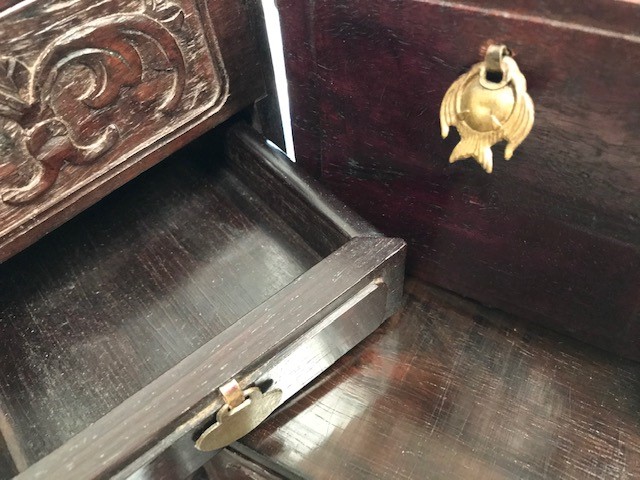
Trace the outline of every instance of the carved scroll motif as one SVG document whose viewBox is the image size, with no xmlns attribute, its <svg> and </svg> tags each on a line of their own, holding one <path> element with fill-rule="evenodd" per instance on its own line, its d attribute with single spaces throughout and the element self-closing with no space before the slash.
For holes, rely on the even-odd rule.
<svg viewBox="0 0 640 480">
<path fill-rule="evenodd" d="M 33 201 L 53 186 L 64 163 L 83 165 L 95 162 L 121 141 L 122 133 L 115 124 L 102 121 L 89 121 L 80 128 L 66 117 L 68 99 L 80 102 L 89 110 L 98 111 L 114 105 L 118 102 L 124 89 L 143 85 L 151 62 L 146 62 L 145 55 L 161 56 L 165 69 L 154 68 L 153 74 L 171 77 L 170 87 L 159 91 L 153 88 L 140 88 L 135 98 L 140 102 L 147 102 L 156 114 L 165 115 L 177 107 L 183 94 L 186 80 L 185 58 L 174 34 L 183 27 L 184 13 L 177 5 L 151 0 L 146 0 L 143 9 L 136 13 L 108 15 L 72 29 L 49 44 L 40 55 L 34 65 L 28 66 L 13 58 L 0 58 L 0 180 L 16 172 L 21 179 L 19 184 L 6 186 L 0 190 L 1 200 L 7 204 L 18 205 Z M 74 68 L 89 74 L 90 81 L 74 82 L 68 71 Z M 74 92 L 74 98 L 59 98 L 63 89 Z"/>
</svg>

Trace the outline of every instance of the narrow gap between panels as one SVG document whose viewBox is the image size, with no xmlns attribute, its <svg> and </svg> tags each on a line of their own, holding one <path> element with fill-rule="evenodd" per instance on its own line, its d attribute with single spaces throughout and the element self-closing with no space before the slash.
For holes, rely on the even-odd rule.
<svg viewBox="0 0 640 480">
<path fill-rule="evenodd" d="M 295 153 L 293 139 L 291 116 L 284 57 L 284 53 L 279 14 L 274 0 L 262 0 L 267 33 L 274 71 L 277 92 L 285 143 L 285 149 L 288 156 L 295 162 Z"/>
</svg>

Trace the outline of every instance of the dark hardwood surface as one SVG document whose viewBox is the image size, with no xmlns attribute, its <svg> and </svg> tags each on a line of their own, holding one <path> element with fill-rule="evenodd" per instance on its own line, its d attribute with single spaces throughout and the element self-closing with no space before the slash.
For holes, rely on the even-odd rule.
<svg viewBox="0 0 640 480">
<path fill-rule="evenodd" d="M 268 458 L 258 454 L 254 451 L 242 447 L 240 443 L 224 449 L 217 453 L 215 457 L 188 480 L 279 480 L 283 479 L 292 480 L 302 480 L 302 478 L 283 468 L 272 461 Z"/>
<path fill-rule="evenodd" d="M 190 480 L 279 480 L 283 478 L 272 473 L 265 469 L 260 465 L 255 463 L 240 456 L 229 450 L 223 450 L 215 456 L 213 460 L 204 467 L 198 474 L 193 476 Z"/>
<path fill-rule="evenodd" d="M 411 279 L 406 284 L 405 308 L 271 417 L 264 425 L 242 440 L 242 444 L 289 471 L 305 478 L 340 479 L 424 479 L 591 478 L 624 479 L 640 476 L 640 365 L 530 324 Z"/>
<path fill-rule="evenodd" d="M 240 124 L 229 130 L 227 137 L 227 161 L 240 180 L 251 185 L 253 190 L 281 217 L 286 219 L 295 231 L 303 237 L 316 251 L 325 256 L 330 254 L 349 240 L 356 237 L 374 237 L 382 235 L 344 204 L 288 159 L 285 153 L 249 126 Z"/>
<path fill-rule="evenodd" d="M 282 390 L 282 403 L 303 388 L 371 333 L 393 312 L 397 311 L 401 300 L 405 245 L 403 240 L 384 238 L 355 238 L 314 266 L 176 365 L 24 472 L 17 478 L 51 480 L 113 478 L 177 478 L 163 475 L 167 470 L 156 472 L 154 467 L 171 467 L 168 472 L 183 471 L 166 463 L 167 455 L 175 460 L 185 457 L 172 449 L 176 446 L 195 453 L 194 438 L 213 422 L 215 414 L 225 403 L 217 389 L 235 377 L 243 390 L 252 384 L 264 389 L 272 387 Z"/>
<path fill-rule="evenodd" d="M 4 437 L 0 434 L 0 471 L 2 474 L 2 478 L 6 478 L 11 477 L 17 474 L 18 472 L 16 465 L 8 449 L 7 443 L 5 442 Z M 0 418 L 0 422 L 4 422 L 4 418 Z M 3 425 L 3 431 L 5 428 Z"/>
<path fill-rule="evenodd" d="M 503 11 L 505 16 L 514 15 L 527 17 L 531 22 L 550 23 L 554 21 L 560 22 L 568 27 L 581 28 L 602 34 L 623 34 L 632 37 L 638 34 L 638 0 L 593 0 L 577 5 L 573 2 L 554 0 L 503 0 L 459 0 L 455 2 L 440 1 L 443 6 L 450 6 L 454 3 L 461 7 L 483 9 L 487 12 L 491 10 Z"/>
<path fill-rule="evenodd" d="M 258 0 L 173 0 L 101 0 L 93 3 L 79 0 L 26 2 L 0 2 L 0 32 L 5 40 L 0 48 L 0 261 L 5 260 L 181 147 L 265 95 L 270 76 L 264 30 L 259 24 L 262 9 Z"/>
<path fill-rule="evenodd" d="M 227 171 L 218 167 L 213 156 L 197 155 L 187 148 L 0 267 L 0 413 L 3 417 L 0 427 L 21 469 L 41 458 L 132 395 L 314 265 L 321 258 L 257 196 Z"/>
<path fill-rule="evenodd" d="M 384 238 L 294 169 L 278 168 L 278 162 L 289 162 L 275 146 L 236 120 L 206 136 L 2 266 L 2 340 L 0 378 L 1 433 L 8 452 L 23 479 L 112 478 L 185 478 L 212 457 L 194 448 L 194 440 L 224 402 L 217 389 L 234 377 L 243 387 L 280 388 L 283 403 L 373 331 L 400 306 L 406 244 L 400 239 Z M 326 256 L 313 245 L 335 249 Z M 311 227 L 296 224 L 301 215 Z"/>
<path fill-rule="evenodd" d="M 640 137 L 637 132 L 640 121 L 640 36 L 640 3 L 618 1 L 570 2 L 405 0 L 296 1 L 278 0 L 283 29 L 297 160 L 335 194 L 387 235 L 402 237 L 409 243 L 408 271 L 421 279 L 616 352 L 640 360 Z M 531 133 L 510 162 L 502 161 L 503 147 L 494 148 L 496 164 L 493 175 L 487 175 L 472 160 L 449 165 L 447 159 L 458 138 L 440 139 L 438 112 L 444 92 L 457 77 L 480 59 L 480 48 L 490 40 L 507 43 L 514 51 L 536 107 L 536 122 Z"/>
<path fill-rule="evenodd" d="M 255 2 L 252 9 L 251 22 L 251 30 L 256 39 L 265 88 L 267 95 L 254 102 L 252 121 L 253 127 L 281 149 L 286 149 L 282 120 L 276 84 L 275 73 L 267 31 L 267 26 L 261 2 Z"/>
</svg>

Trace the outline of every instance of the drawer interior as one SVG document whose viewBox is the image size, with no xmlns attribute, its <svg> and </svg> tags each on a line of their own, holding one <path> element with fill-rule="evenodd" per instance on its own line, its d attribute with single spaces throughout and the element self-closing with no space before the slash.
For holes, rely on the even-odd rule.
<svg viewBox="0 0 640 480">
<path fill-rule="evenodd" d="M 173 155 L 0 267 L 0 419 L 0 458 L 11 458 L 20 471 L 43 458 L 213 338 L 323 259 L 326 253 L 316 239 L 309 243 L 292 217 L 285 218 L 271 207 L 272 201 L 257 193 L 226 160 L 221 139 L 211 135 Z M 13 475 L 9 468 L 0 472 L 0 479 Z M 286 197 L 279 200 L 285 209 Z"/>
</svg>

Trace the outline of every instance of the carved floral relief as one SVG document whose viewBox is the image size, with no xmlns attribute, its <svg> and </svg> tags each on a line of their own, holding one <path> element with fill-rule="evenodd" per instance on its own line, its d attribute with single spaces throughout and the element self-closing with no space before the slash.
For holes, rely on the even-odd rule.
<svg viewBox="0 0 640 480">
<path fill-rule="evenodd" d="M 0 198 L 4 204 L 16 207 L 33 201 L 53 187 L 65 165 L 84 166 L 99 162 L 120 143 L 143 125 L 157 123 L 160 127 L 169 124 L 185 99 L 185 89 L 189 79 L 187 54 L 181 44 L 194 36 L 185 24 L 185 12 L 181 6 L 161 0 L 144 0 L 138 11 L 109 14 L 89 20 L 70 29 L 45 46 L 34 63 L 26 64 L 14 56 L 3 56 L 0 44 Z M 215 78 L 204 79 L 194 90 L 209 88 L 209 105 L 225 95 L 224 69 L 220 58 L 213 58 Z M 191 94 L 193 104 L 198 100 L 197 92 Z"/>
</svg>

